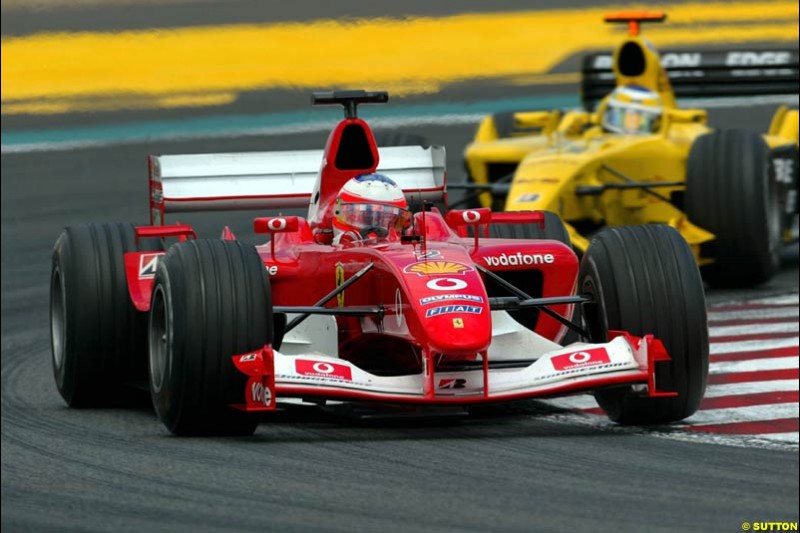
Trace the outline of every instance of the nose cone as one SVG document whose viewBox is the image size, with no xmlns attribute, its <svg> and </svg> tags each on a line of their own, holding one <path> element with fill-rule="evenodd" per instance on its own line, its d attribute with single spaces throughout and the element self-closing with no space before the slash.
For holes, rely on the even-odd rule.
<svg viewBox="0 0 800 533">
<path fill-rule="evenodd" d="M 491 316 L 486 292 L 481 277 L 472 265 L 466 262 L 444 261 L 438 262 L 431 261 L 410 266 L 406 270 L 412 276 L 406 276 L 408 290 L 420 321 L 424 334 L 421 340 L 431 350 L 437 353 L 474 355 L 478 352 L 487 349 L 491 340 Z"/>
</svg>

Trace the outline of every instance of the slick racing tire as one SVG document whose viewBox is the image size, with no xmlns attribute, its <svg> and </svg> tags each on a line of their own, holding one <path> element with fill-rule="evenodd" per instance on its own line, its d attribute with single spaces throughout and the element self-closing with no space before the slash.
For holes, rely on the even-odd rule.
<svg viewBox="0 0 800 533">
<path fill-rule="evenodd" d="M 58 391 L 70 407 L 98 407 L 112 405 L 119 396 L 119 385 L 124 382 L 143 381 L 146 377 L 146 333 L 147 315 L 135 309 L 129 296 L 123 255 L 127 252 L 163 249 L 160 241 L 150 239 L 137 248 L 133 224 L 126 223 L 106 224 L 85 224 L 67 227 L 58 238 L 53 249 L 50 291 L 50 310 L 52 365 Z"/>
<path fill-rule="evenodd" d="M 153 289 L 149 322 L 149 382 L 152 399 L 157 415 L 170 432 L 179 435 L 250 435 L 255 431 L 259 418 L 257 414 L 248 413 L 229 406 L 243 403 L 247 377 L 234 367 L 232 356 L 260 349 L 273 340 L 270 285 L 265 268 L 254 247 L 235 241 L 209 240 L 195 240 L 174 244 L 158 265 Z"/>
<path fill-rule="evenodd" d="M 560 217 L 555 213 L 548 211 L 543 211 L 545 222 L 543 229 L 537 224 L 489 224 L 489 236 L 493 238 L 526 239 L 534 239 L 538 240 L 543 239 L 560 241 L 571 248 L 571 240 L 566 227 Z"/>
<path fill-rule="evenodd" d="M 697 138 L 690 150 L 686 174 L 685 210 L 691 222 L 715 234 L 716 239 L 707 246 L 714 263 L 703 269 L 708 282 L 713 286 L 730 287 L 754 286 L 767 281 L 776 273 L 780 264 L 780 253 L 783 243 L 783 222 L 779 199 L 779 188 L 772 165 L 768 146 L 758 133 L 746 130 L 729 130 L 711 133 Z"/>
<path fill-rule="evenodd" d="M 621 424 L 659 424 L 682 420 L 697 411 L 704 394 L 708 374 L 709 350 L 705 298 L 702 281 L 691 249 L 675 229 L 661 225 L 646 225 L 604 229 L 595 236 L 581 262 L 578 293 L 591 295 L 594 301 L 583 305 L 584 325 L 595 342 L 607 341 L 607 330 L 623 330 L 637 337 L 652 334 L 662 341 L 671 359 L 671 363 L 661 363 L 657 377 L 659 390 L 678 392 L 678 396 L 651 398 L 629 386 L 600 390 L 595 393 L 595 398 L 611 420 Z"/>
</svg>

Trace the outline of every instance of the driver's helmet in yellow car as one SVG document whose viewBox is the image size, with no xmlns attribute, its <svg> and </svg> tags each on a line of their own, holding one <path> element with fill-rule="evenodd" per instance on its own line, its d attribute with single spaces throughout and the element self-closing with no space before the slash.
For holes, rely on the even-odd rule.
<svg viewBox="0 0 800 533">
<path fill-rule="evenodd" d="M 602 118 L 602 126 L 607 131 L 626 134 L 649 134 L 655 132 L 660 126 L 663 109 L 660 97 L 657 93 L 644 87 L 634 85 L 618 86 L 609 97 Z"/>
</svg>

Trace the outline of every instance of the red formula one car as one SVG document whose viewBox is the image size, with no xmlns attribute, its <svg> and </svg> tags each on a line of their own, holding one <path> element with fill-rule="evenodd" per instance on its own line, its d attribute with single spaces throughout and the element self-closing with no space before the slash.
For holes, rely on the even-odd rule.
<svg viewBox="0 0 800 533">
<path fill-rule="evenodd" d="M 316 104 L 343 104 L 346 117 L 332 130 L 324 150 L 150 157 L 151 225 L 110 224 L 67 227 L 56 242 L 52 265 L 51 304 L 53 366 L 57 387 L 69 406 L 107 404 L 122 384 L 147 379 L 157 414 L 170 431 L 177 434 L 250 434 L 256 429 L 261 411 L 271 411 L 284 402 L 444 405 L 464 405 L 593 392 L 611 419 L 621 423 L 648 424 L 676 421 L 693 414 L 703 397 L 708 371 L 708 342 L 703 287 L 692 252 L 674 228 L 654 225 L 607 229 L 595 237 L 580 263 L 571 248 L 551 237 L 566 231 L 558 218 L 547 212 L 492 213 L 488 208 L 442 213 L 433 205 L 446 202 L 443 147 L 404 146 L 377 149 L 370 127 L 355 115 L 358 103 L 387 101 L 386 92 L 341 91 L 314 94 Z M 406 230 L 338 244 L 330 243 L 334 200 L 348 179 L 377 171 L 396 181 L 416 209 Z M 267 244 L 252 247 L 239 242 L 226 227 L 220 239 L 197 239 L 191 226 L 164 224 L 166 212 L 245 208 L 289 208 L 308 206 L 308 217 L 274 216 L 255 219 L 255 232 L 269 235 Z M 488 238 L 490 225 L 527 225 L 539 239 Z M 561 343 L 570 328 L 583 340 L 565 346 Z M 569 321 L 574 305 L 582 305 L 581 325 Z M 179 241 L 163 248 L 168 237 Z"/>
</svg>

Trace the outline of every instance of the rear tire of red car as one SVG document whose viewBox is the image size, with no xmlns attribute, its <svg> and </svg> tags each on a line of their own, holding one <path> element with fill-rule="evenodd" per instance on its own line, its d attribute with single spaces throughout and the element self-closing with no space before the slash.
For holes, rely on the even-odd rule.
<svg viewBox="0 0 800 533">
<path fill-rule="evenodd" d="M 136 310 L 129 296 L 124 263 L 124 253 L 143 250 L 159 250 L 161 241 L 143 243 L 137 248 L 133 224 L 126 223 L 84 224 L 65 228 L 55 244 L 52 258 L 50 308 L 52 363 L 58 391 L 70 407 L 98 407 L 112 405 L 120 398 L 120 385 L 125 382 L 144 381 L 146 377 L 146 336 L 147 314 Z"/>
<path fill-rule="evenodd" d="M 209 240 L 195 240 L 174 244 L 158 265 L 153 288 L 149 325 L 149 380 L 152 399 L 157 414 L 169 431 L 178 435 L 252 435 L 259 421 L 259 415 L 232 408 L 230 404 L 243 404 L 247 377 L 234 368 L 232 356 L 259 349 L 273 340 L 273 323 L 270 286 L 265 268 L 254 247 L 235 241 Z"/>
<path fill-rule="evenodd" d="M 691 222 L 715 234 L 716 238 L 707 248 L 715 262 L 703 268 L 708 284 L 723 287 L 745 287 L 758 285 L 769 280 L 777 271 L 780 265 L 780 254 L 783 244 L 783 221 L 779 199 L 779 190 L 768 147 L 760 134 L 747 130 L 728 130 L 715 132 L 699 137 L 691 147 L 687 164 L 685 202 L 685 210 Z"/>
<path fill-rule="evenodd" d="M 660 424 L 682 420 L 697 411 L 704 394 L 708 373 L 709 350 L 705 298 L 701 276 L 690 248 L 677 231 L 670 227 L 661 225 L 607 228 L 595 236 L 581 262 L 578 294 L 592 294 L 594 302 L 583 305 L 584 324 L 595 342 L 606 342 L 608 330 L 622 330 L 637 336 L 652 334 L 662 341 L 673 361 L 659 372 L 658 389 L 677 392 L 679 396 L 652 398 L 627 386 L 596 391 L 595 397 L 610 419 L 621 424 Z"/>
<path fill-rule="evenodd" d="M 548 211 L 543 211 L 545 222 L 543 229 L 537 224 L 489 224 L 489 236 L 493 238 L 526 239 L 538 239 L 557 240 L 572 248 L 569 232 L 560 217 L 555 213 Z"/>
</svg>

